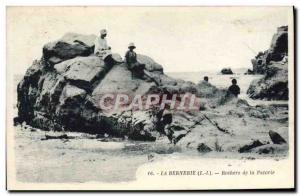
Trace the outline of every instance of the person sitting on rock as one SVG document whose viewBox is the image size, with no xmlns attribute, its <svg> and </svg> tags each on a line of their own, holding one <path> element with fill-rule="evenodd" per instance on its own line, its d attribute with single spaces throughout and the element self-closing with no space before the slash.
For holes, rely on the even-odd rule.
<svg viewBox="0 0 300 196">
<path fill-rule="evenodd" d="M 113 58 L 111 51 L 111 47 L 110 46 L 109 47 L 105 38 L 107 35 L 107 31 L 106 29 L 102 29 L 100 32 L 100 37 L 97 37 L 95 41 L 95 46 L 94 53 L 95 55 L 100 57 L 106 64 L 107 65 L 111 66 L 115 64 L 122 63 L 122 61 L 121 60 L 117 60 Z"/>
<path fill-rule="evenodd" d="M 100 57 L 104 60 L 107 56 L 111 54 L 111 49 L 110 45 L 109 47 L 105 38 L 107 35 L 107 31 L 106 29 L 102 29 L 100 32 L 100 36 L 96 38 L 95 45 L 94 54 Z"/>
<path fill-rule="evenodd" d="M 137 47 L 133 44 L 135 43 L 130 43 L 128 47 L 129 50 L 126 52 L 125 56 L 125 60 L 128 66 L 129 70 L 131 70 L 133 78 L 134 77 L 136 77 L 141 79 L 145 79 L 146 81 L 153 82 L 158 86 L 159 86 L 161 82 L 159 78 L 155 78 L 155 76 L 145 69 L 146 65 L 144 64 L 139 63 L 137 60 L 137 55 L 133 50 Z"/>
<path fill-rule="evenodd" d="M 128 47 L 129 50 L 126 52 L 125 57 L 126 62 L 129 68 L 129 70 L 131 70 L 133 74 L 133 76 L 140 78 L 143 78 L 144 74 L 145 64 L 140 64 L 137 60 L 137 55 L 134 51 L 134 49 L 137 47 L 133 44 L 135 43 L 130 43 Z"/>
<path fill-rule="evenodd" d="M 228 88 L 228 92 L 231 94 L 232 94 L 237 97 L 238 97 L 238 96 L 240 93 L 240 89 L 238 85 L 237 84 L 237 80 L 236 79 L 232 79 L 232 85 Z"/>
</svg>

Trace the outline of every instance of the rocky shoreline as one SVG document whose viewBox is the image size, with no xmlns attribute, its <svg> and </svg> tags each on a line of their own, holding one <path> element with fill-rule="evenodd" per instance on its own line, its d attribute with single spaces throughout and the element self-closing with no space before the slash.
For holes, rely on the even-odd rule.
<svg viewBox="0 0 300 196">
<path fill-rule="evenodd" d="M 144 55 L 138 55 L 138 61 L 146 65 L 146 69 L 158 83 L 144 78 L 134 78 L 126 63 L 117 64 L 108 68 L 101 59 L 93 55 L 93 46 L 94 35 L 82 35 L 70 33 L 58 40 L 47 44 L 43 48 L 43 57 L 39 60 L 35 61 L 27 71 L 23 79 L 18 85 L 18 115 L 15 119 L 15 123 L 43 130 L 63 132 L 58 138 L 49 135 L 44 139 L 70 139 L 67 133 L 76 132 L 82 132 L 97 135 L 98 139 L 110 137 L 142 141 L 156 141 L 167 137 L 166 143 L 202 153 L 215 152 L 274 154 L 288 151 L 288 105 L 263 105 L 251 106 L 244 100 L 229 96 L 225 89 L 219 89 L 208 83 L 194 83 L 172 78 L 164 74 L 163 67 L 152 59 Z M 281 26 L 272 41 L 271 48 L 262 55 L 258 55 L 255 59 L 253 73 L 260 73 L 264 65 L 265 78 L 252 83 L 248 90 L 250 97 L 256 99 L 273 99 L 284 100 L 288 99 L 287 76 L 287 58 L 278 58 L 283 54 L 287 55 L 287 51 L 279 51 L 286 29 Z M 156 107 L 152 107 L 146 110 L 137 111 L 129 110 L 106 113 L 99 106 L 100 99 L 107 93 L 125 93 L 131 96 L 140 95 L 145 96 L 151 94 L 165 94 L 169 95 L 190 93 L 195 95 L 200 101 L 199 111 L 170 111 Z M 262 58 L 271 59 L 258 67 L 258 63 Z M 277 143 L 278 138 L 285 142 Z M 180 98 L 176 102 L 181 102 Z"/>
</svg>

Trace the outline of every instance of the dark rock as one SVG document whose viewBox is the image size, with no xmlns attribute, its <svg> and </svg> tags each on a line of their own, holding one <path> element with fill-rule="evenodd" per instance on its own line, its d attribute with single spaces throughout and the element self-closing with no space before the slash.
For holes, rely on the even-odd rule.
<svg viewBox="0 0 300 196">
<path fill-rule="evenodd" d="M 31 67 L 26 71 L 25 75 L 17 87 L 18 101 L 17 105 L 18 111 L 18 115 L 20 123 L 24 122 L 25 121 L 31 121 L 34 116 L 34 107 L 36 100 L 39 95 L 39 83 L 42 73 L 42 67 L 41 62 L 34 61 Z"/>
<path fill-rule="evenodd" d="M 21 120 L 18 116 L 13 118 L 13 122 L 14 126 L 16 126 L 20 124 L 21 124 Z"/>
<path fill-rule="evenodd" d="M 254 71 L 250 69 L 249 69 L 243 74 L 248 75 L 253 75 L 254 73 Z"/>
<path fill-rule="evenodd" d="M 77 56 L 88 56 L 93 53 L 94 49 L 94 43 L 96 36 L 94 35 L 87 35 L 89 36 L 72 33 L 68 33 L 61 38 L 61 39 L 54 42 L 51 42 L 47 44 L 43 47 L 43 58 L 52 65 L 56 64 L 65 60 L 67 60 L 73 58 Z"/>
<path fill-rule="evenodd" d="M 212 149 L 205 144 L 204 143 L 200 143 L 197 148 L 198 151 L 202 153 L 207 153 L 212 151 Z"/>
<path fill-rule="evenodd" d="M 247 90 L 247 94 L 249 94 L 249 97 L 255 99 L 279 100 L 288 100 L 289 89 L 288 88 L 288 77 L 287 62 L 283 65 L 277 63 L 273 63 L 268 70 L 265 76 L 261 79 L 253 81 L 250 85 L 249 89 Z"/>
<path fill-rule="evenodd" d="M 260 146 L 265 145 L 258 140 L 256 140 L 251 143 L 246 145 L 245 145 L 238 150 L 239 154 L 240 153 L 250 152 L 251 150 L 252 149 L 257 147 Z"/>
<path fill-rule="evenodd" d="M 286 154 L 288 151 L 288 145 L 286 144 L 280 144 L 282 145 L 276 144 L 268 144 L 261 146 L 254 149 L 253 150 L 254 153 L 263 154 L 276 154 L 277 156 L 281 154 Z"/>
<path fill-rule="evenodd" d="M 259 149 L 258 153 L 261 154 L 271 154 L 269 153 L 274 154 L 275 149 L 273 147 L 269 147 L 267 148 L 263 148 Z"/>
<path fill-rule="evenodd" d="M 232 74 L 234 73 L 232 72 L 231 68 L 223 68 L 221 71 L 221 73 L 225 75 Z"/>
<path fill-rule="evenodd" d="M 269 133 L 269 135 L 271 139 L 274 144 L 282 144 L 287 143 L 284 138 L 277 133 L 277 132 L 270 130 Z"/>
<path fill-rule="evenodd" d="M 260 52 L 252 61 L 253 67 L 253 72 L 256 74 L 265 74 L 261 79 L 253 81 L 246 93 L 249 94 L 250 98 L 256 99 L 279 100 L 288 100 L 289 89 L 288 88 L 288 39 L 287 41 L 288 34 L 288 30 L 287 26 L 283 26 L 278 28 L 277 33 L 273 37 L 270 48 L 264 52 Z"/>
<path fill-rule="evenodd" d="M 259 52 L 257 56 L 254 58 L 256 59 L 252 59 L 251 62 L 253 66 L 253 74 L 264 74 L 266 72 L 267 68 L 267 61 L 268 51 L 264 51 L 266 52 Z"/>
<path fill-rule="evenodd" d="M 65 134 L 57 136 L 45 135 L 45 138 L 40 139 L 42 140 L 57 139 L 74 139 L 75 137 L 68 136 L 67 134 Z"/>
</svg>

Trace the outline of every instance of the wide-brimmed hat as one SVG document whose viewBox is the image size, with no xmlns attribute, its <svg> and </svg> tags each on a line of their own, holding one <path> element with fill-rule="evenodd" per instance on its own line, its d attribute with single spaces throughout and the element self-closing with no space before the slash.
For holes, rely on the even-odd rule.
<svg viewBox="0 0 300 196">
<path fill-rule="evenodd" d="M 132 48 L 130 47 L 135 48 L 136 48 L 135 44 L 132 42 L 130 44 L 129 42 L 128 48 Z"/>
<path fill-rule="evenodd" d="M 100 32 L 101 35 L 106 35 L 107 34 L 107 30 L 106 29 L 102 29 Z"/>
</svg>

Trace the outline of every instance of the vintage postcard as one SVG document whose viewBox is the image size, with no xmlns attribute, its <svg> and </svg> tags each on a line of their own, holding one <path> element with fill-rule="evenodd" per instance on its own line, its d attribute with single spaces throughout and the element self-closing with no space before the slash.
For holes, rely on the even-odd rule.
<svg viewBox="0 0 300 196">
<path fill-rule="evenodd" d="M 294 189 L 295 165 L 294 76 L 294 7 L 97 7 L 13 7 L 7 7 L 7 131 L 7 190 L 209 190 L 276 189 Z"/>
</svg>

